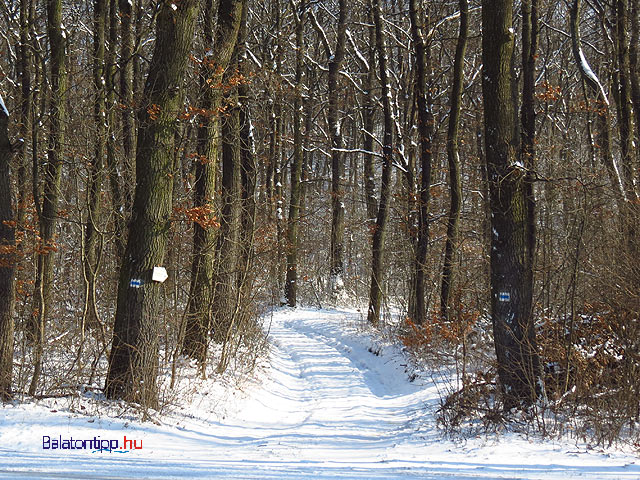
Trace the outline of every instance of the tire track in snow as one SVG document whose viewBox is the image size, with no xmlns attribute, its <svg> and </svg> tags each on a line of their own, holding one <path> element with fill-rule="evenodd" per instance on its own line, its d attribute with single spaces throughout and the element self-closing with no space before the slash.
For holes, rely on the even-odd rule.
<svg viewBox="0 0 640 480">
<path fill-rule="evenodd" d="M 11 429 L 0 445 L 0 479 L 49 479 L 62 478 L 95 480 L 197 478 L 226 479 L 295 480 L 396 480 L 407 478 L 426 480 L 462 479 L 504 479 L 553 480 L 575 478 L 594 480 L 638 480 L 640 469 L 630 457 L 621 455 L 615 458 L 587 454 L 573 458 L 568 453 L 576 446 L 533 444 L 513 436 L 493 446 L 471 438 L 466 446 L 442 439 L 426 406 L 433 410 L 440 400 L 433 384 L 418 385 L 408 382 L 399 352 L 387 345 L 377 356 L 370 352 L 373 340 L 352 326 L 358 313 L 299 309 L 275 311 L 270 334 L 273 344 L 268 378 L 250 388 L 246 396 L 237 400 L 236 413 L 214 419 L 205 411 L 201 416 L 167 417 L 166 422 L 175 421 L 175 425 L 131 424 L 123 431 L 132 437 L 143 438 L 145 449 L 128 456 L 93 455 L 80 452 L 49 452 L 37 447 L 42 435 L 56 429 L 67 435 L 90 437 L 94 434 L 122 431 L 115 419 L 101 419 L 102 427 L 88 423 L 86 418 L 68 418 L 60 412 L 53 414 L 42 408 L 34 409 L 19 406 L 5 414 L 4 428 Z"/>
</svg>

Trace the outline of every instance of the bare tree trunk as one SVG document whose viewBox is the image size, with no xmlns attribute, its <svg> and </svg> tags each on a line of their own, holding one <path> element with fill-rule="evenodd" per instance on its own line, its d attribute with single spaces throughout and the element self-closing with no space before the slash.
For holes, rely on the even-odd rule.
<svg viewBox="0 0 640 480">
<path fill-rule="evenodd" d="M 364 188 L 367 216 L 367 223 L 372 232 L 375 224 L 378 209 L 375 188 L 375 173 L 373 149 L 374 147 L 374 120 L 376 108 L 376 103 L 373 91 L 376 80 L 375 67 L 375 27 L 369 26 L 369 59 L 368 71 L 363 88 L 365 92 L 365 97 L 363 111 L 363 115 L 364 137 L 363 141 L 364 155 Z M 368 15 L 370 23 L 374 23 L 370 4 Z"/>
<path fill-rule="evenodd" d="M 379 325 L 383 292 L 384 258 L 385 239 L 389 208 L 389 204 L 391 200 L 391 185 L 394 135 L 393 126 L 393 115 L 391 101 L 390 81 L 388 71 L 388 63 L 386 49 L 386 43 L 383 28 L 383 21 L 380 0 L 371 0 L 376 34 L 376 48 L 378 55 L 380 80 L 382 85 L 382 97 L 384 120 L 383 147 L 383 164 L 379 205 L 372 240 L 372 269 L 368 313 L 367 319 L 370 324 Z"/>
<path fill-rule="evenodd" d="M 433 105 L 427 86 L 429 63 L 429 55 L 427 46 L 424 40 L 424 23 L 428 17 L 426 15 L 421 19 L 417 0 L 411 0 L 409 6 L 412 36 L 415 52 L 415 92 L 417 103 L 419 150 L 419 155 L 421 170 L 421 180 L 418 194 L 419 204 L 418 227 L 414 265 L 415 272 L 413 286 L 414 308 L 410 315 L 416 324 L 424 324 L 426 316 L 426 309 L 424 293 L 425 286 L 424 284 L 429 237 L 429 221 L 428 217 L 431 181 L 432 153 L 432 139 L 434 131 Z"/>
<path fill-rule="evenodd" d="M 241 275 L 239 287 L 242 292 L 241 299 L 246 302 L 251 292 L 251 281 L 254 277 L 253 273 L 254 253 L 254 240 L 256 209 L 255 195 L 256 185 L 256 161 L 252 121 L 250 106 L 250 88 L 245 80 L 238 85 L 238 93 L 240 124 L 241 185 L 242 189 L 242 216 L 241 221 L 242 231 L 240 243 L 242 262 Z M 249 78 L 249 63 L 246 50 L 247 30 L 248 2 L 243 2 L 242 17 L 237 41 L 238 61 L 238 73 L 243 78 Z"/>
<path fill-rule="evenodd" d="M 120 161 L 116 153 L 117 148 L 116 141 L 116 89 L 115 85 L 116 69 L 116 49 L 118 37 L 117 18 L 117 0 L 108 0 L 108 41 L 105 56 L 105 79 L 107 123 L 106 163 L 109 179 L 114 227 L 114 240 L 117 262 L 121 262 L 126 246 L 127 231 L 126 226 L 131 205 L 128 186 L 126 182 L 134 173 L 133 165 L 126 161 Z"/>
<path fill-rule="evenodd" d="M 223 101 L 227 107 L 226 114 L 221 117 L 221 159 L 222 167 L 221 190 L 222 207 L 220 217 L 220 229 L 217 241 L 214 265 L 214 287 L 212 301 L 213 341 L 223 344 L 223 355 L 217 367 L 219 372 L 226 368 L 224 353 L 235 328 L 235 321 L 237 317 L 237 280 L 241 207 L 240 174 L 241 167 L 239 111 L 237 89 L 233 87 Z M 237 40 L 244 0 L 234 0 L 220 3 L 215 43 L 225 47 L 221 57 L 225 66 L 235 66 L 237 62 Z M 227 68 L 221 83 L 228 83 L 231 76 L 235 74 L 235 68 Z"/>
<path fill-rule="evenodd" d="M 124 164 L 128 170 L 132 170 L 132 167 L 135 161 L 135 125 L 133 113 L 134 109 L 134 34 L 133 30 L 134 0 L 118 0 L 121 38 L 120 69 L 120 101 L 122 105 L 122 126 L 124 158 Z"/>
<path fill-rule="evenodd" d="M 527 217 L 528 229 L 527 248 L 529 256 L 528 261 L 528 273 L 531 277 L 530 281 L 533 285 L 533 275 L 536 245 L 536 232 L 535 199 L 533 188 L 533 174 L 535 167 L 535 142 L 536 138 L 535 111 L 535 60 L 537 55 L 538 33 L 538 0 L 523 0 L 522 5 L 523 28 L 522 39 L 522 65 L 523 85 L 521 115 L 521 143 L 520 154 L 525 171 L 525 193 L 527 204 Z"/>
<path fill-rule="evenodd" d="M 331 188 L 332 223 L 330 253 L 330 293 L 333 299 L 337 298 L 344 289 L 344 240 L 345 218 L 344 193 L 344 174 L 345 168 L 342 150 L 343 144 L 341 129 L 341 121 L 339 117 L 339 106 L 340 98 L 339 81 L 340 71 L 345 53 L 346 26 L 348 6 L 346 0 L 339 0 L 339 7 L 335 49 L 333 53 L 327 44 L 326 48 L 329 61 L 328 84 L 328 111 L 327 115 L 331 140 L 331 169 L 332 173 Z"/>
<path fill-rule="evenodd" d="M 163 264 L 172 208 L 174 137 L 177 117 L 183 106 L 183 80 L 192 43 L 198 4 L 198 0 L 183 0 L 177 4 L 161 3 L 156 22 L 156 43 L 145 88 L 146 103 L 138 114 L 140 125 L 136 158 L 136 171 L 137 181 L 128 241 L 120 273 L 114 333 L 105 390 L 108 398 L 121 398 L 139 403 L 147 407 L 157 407 L 158 331 L 159 325 L 158 310 L 160 286 L 151 279 L 153 268 Z"/>
<path fill-rule="evenodd" d="M 511 60 L 514 43 L 512 16 L 513 4 L 511 0 L 484 0 L 482 5 L 483 97 L 485 120 L 486 159 L 490 193 L 492 237 L 491 246 L 491 308 L 495 347 L 498 361 L 498 372 L 506 409 L 530 405 L 542 391 L 540 367 L 532 315 L 532 301 L 533 287 L 529 273 L 528 230 L 528 203 L 524 174 L 518 165 L 513 135 L 515 117 L 512 99 Z"/>
<path fill-rule="evenodd" d="M 634 143 L 630 77 L 638 74 L 630 72 L 630 61 L 628 36 L 628 0 L 615 0 L 615 16 L 616 48 L 618 68 L 617 72 L 619 99 L 617 104 L 619 113 L 619 129 L 620 137 L 622 177 L 625 194 L 628 201 L 633 204 L 637 200 L 638 196 L 634 183 L 634 165 L 636 160 Z"/>
<path fill-rule="evenodd" d="M 454 258 L 457 247 L 460 216 L 462 204 L 462 189 L 460 173 L 459 142 L 459 130 L 463 84 L 464 80 L 464 60 L 468 35 L 468 0 L 459 0 L 460 16 L 460 25 L 454 61 L 453 79 L 450 101 L 450 110 L 447 134 L 447 157 L 449 169 L 450 195 L 450 206 L 447 225 L 447 234 L 442 275 L 440 304 L 442 319 L 450 321 L 451 291 L 455 272 L 454 265 Z"/>
<path fill-rule="evenodd" d="M 291 169 L 291 192 L 288 218 L 287 223 L 287 262 L 284 294 L 288 305 L 292 307 L 296 307 L 298 256 L 299 239 L 298 237 L 301 196 L 301 180 L 303 159 L 302 114 L 302 91 L 303 83 L 302 76 L 304 65 L 304 21 L 306 6 L 304 0 L 297 5 L 292 4 L 295 21 L 296 50 L 295 83 L 295 96 L 293 109 L 294 151 Z"/>
<path fill-rule="evenodd" d="M 238 255 L 238 244 L 240 213 L 240 161 L 239 114 L 237 104 L 237 92 L 232 92 L 226 99 L 229 105 L 228 113 L 222 122 L 222 182 L 221 186 L 222 206 L 220 221 L 221 226 L 216 249 L 216 260 L 214 270 L 214 280 L 215 284 L 213 300 L 213 340 L 218 343 L 226 344 L 233 332 L 236 315 L 236 296 Z"/>
<path fill-rule="evenodd" d="M 37 272 L 34 296 L 35 300 L 34 317 L 35 322 L 34 361 L 34 370 L 29 390 L 29 395 L 35 395 L 41 374 L 46 322 L 51 304 L 54 259 L 56 248 L 56 231 L 63 161 L 63 150 L 65 129 L 67 81 L 65 68 L 66 48 L 66 35 L 63 31 L 62 18 L 62 0 L 47 0 L 47 28 L 50 47 L 51 82 L 51 97 L 49 109 L 50 113 L 49 118 L 50 125 L 49 144 L 44 175 L 44 186 L 41 213 L 39 221 L 41 242 L 37 257 Z"/>
<path fill-rule="evenodd" d="M 29 32 L 33 13 L 29 0 L 20 0 L 20 39 L 18 69 L 21 89 L 20 120 L 20 137 L 26 140 L 29 136 L 32 128 L 33 108 L 32 75 L 33 47 Z M 29 158 L 27 148 L 23 148 L 20 153 L 20 157 L 17 174 L 17 204 L 16 215 L 17 227 L 20 231 L 24 231 L 24 223 L 26 215 L 26 207 L 28 190 L 27 186 Z"/>
<path fill-rule="evenodd" d="M 597 127 L 599 135 L 599 150 L 601 160 L 607 171 L 620 208 L 624 199 L 624 192 L 621 181 L 616 168 L 614 159 L 611 150 L 611 135 L 609 121 L 609 102 L 603 87 L 599 80 L 589 65 L 581 47 L 580 38 L 579 23 L 581 4 L 581 0 L 573 0 L 570 12 L 570 25 L 572 40 L 572 49 L 575 60 L 582 78 L 591 91 L 596 97 L 596 101 L 601 110 L 597 114 Z"/>
<path fill-rule="evenodd" d="M 205 218 L 205 222 L 194 222 L 194 235 L 193 240 L 194 250 L 191 275 L 191 290 L 183 349 L 184 353 L 198 360 L 202 369 L 206 363 L 207 348 L 211 327 L 211 310 L 213 298 L 214 266 L 213 267 L 216 238 L 216 233 L 213 227 L 214 213 L 214 197 L 216 189 L 216 171 L 218 163 L 220 122 L 219 111 L 222 104 L 222 91 L 217 87 L 222 81 L 224 72 L 228 67 L 235 45 L 240 24 L 243 1 L 231 0 L 222 0 L 218 6 L 219 23 L 214 25 L 215 12 L 213 0 L 207 0 L 204 6 L 204 37 L 207 45 L 212 45 L 208 55 L 202 60 L 200 78 L 201 111 L 207 112 L 199 119 L 197 139 L 197 157 L 195 163 L 194 209 L 200 209 Z"/>
<path fill-rule="evenodd" d="M 221 105 L 221 91 L 210 87 L 210 84 L 221 82 L 221 74 L 216 75 L 212 50 L 201 62 L 199 81 L 200 107 L 205 113 L 198 118 L 198 125 L 196 145 L 194 196 L 193 202 L 195 210 L 200 208 L 199 217 L 205 220 L 193 223 L 193 254 L 189 302 L 187 310 L 185 335 L 182 348 L 183 353 L 197 360 L 202 371 L 206 365 L 207 351 L 211 325 L 211 306 L 213 290 L 213 261 L 215 249 L 216 234 L 211 221 L 215 215 L 214 200 L 216 185 L 216 173 L 219 150 L 219 121 L 217 112 Z M 204 40 L 206 45 L 214 45 L 215 17 L 213 0 L 207 0 L 202 6 L 204 18 Z"/>
<path fill-rule="evenodd" d="M 13 154 L 13 147 L 9 139 L 8 129 L 9 115 L 1 95 L 0 96 L 0 401 L 10 400 L 12 396 L 12 379 L 14 344 L 14 328 L 15 272 L 16 262 L 15 221 L 13 207 L 12 189 L 10 175 L 10 165 Z"/>
<path fill-rule="evenodd" d="M 640 13 L 639 8 L 640 0 L 631 0 L 631 10 L 630 14 L 631 18 L 631 33 L 629 45 L 629 58 L 630 66 L 629 76 L 631 84 L 631 97 L 633 108 L 635 123 L 635 137 L 636 146 L 640 141 L 640 79 L 638 75 L 640 68 L 639 47 L 640 49 L 640 21 L 639 17 Z M 640 180 L 640 167 L 636 175 L 636 182 Z"/>
<path fill-rule="evenodd" d="M 94 7 L 93 84 L 94 88 L 94 119 L 96 131 L 96 137 L 94 149 L 94 158 L 89 167 L 88 182 L 88 196 L 87 201 L 88 207 L 87 222 L 85 228 L 85 243 L 83 264 L 85 281 L 85 308 L 83 316 L 83 331 L 87 324 L 94 327 L 100 325 L 96 303 L 96 281 L 99 265 L 98 241 L 100 237 L 98 225 L 101 208 L 101 196 L 104 171 L 104 159 L 107 132 L 106 123 L 105 82 L 104 74 L 105 62 L 105 41 L 106 5 L 105 0 L 94 0 Z"/>
</svg>

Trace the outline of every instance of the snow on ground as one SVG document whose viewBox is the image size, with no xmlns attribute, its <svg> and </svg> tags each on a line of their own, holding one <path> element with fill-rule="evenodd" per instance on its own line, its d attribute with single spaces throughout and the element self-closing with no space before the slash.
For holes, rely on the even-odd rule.
<svg viewBox="0 0 640 480">
<path fill-rule="evenodd" d="M 92 409 L 91 415 L 73 412 L 67 406 L 57 410 L 53 401 L 10 405 L 0 409 L 0 479 L 46 478 L 82 479 L 167 478 L 278 479 L 566 479 L 640 479 L 640 461 L 632 454 L 619 451 L 594 451 L 574 443 L 532 441 L 516 434 L 470 439 L 463 443 L 445 440 L 435 426 L 434 412 L 439 404 L 438 386 L 429 379 L 408 380 L 401 351 L 388 344 L 376 343 L 357 325 L 364 322 L 357 312 L 304 309 L 278 309 L 270 320 L 269 336 L 272 343 L 270 366 L 263 371 L 265 378 L 234 389 L 214 383 L 215 379 L 189 387 L 190 406 L 157 417 L 155 422 L 140 423 L 123 417 L 105 415 L 114 408 Z M 111 451 L 43 449 L 43 438 L 63 440 L 118 440 L 120 450 Z M 74 404 L 74 411 L 87 411 L 82 398 Z M 122 450 L 124 438 L 135 441 Z"/>
</svg>

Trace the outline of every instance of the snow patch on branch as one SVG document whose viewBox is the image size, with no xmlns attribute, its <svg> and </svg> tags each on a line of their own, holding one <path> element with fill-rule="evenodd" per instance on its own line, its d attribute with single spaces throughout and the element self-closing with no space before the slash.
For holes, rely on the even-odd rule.
<svg viewBox="0 0 640 480">
<path fill-rule="evenodd" d="M 2 95 L 0 95 L 0 113 L 1 113 L 7 118 L 9 118 L 9 113 L 2 97 Z"/>
</svg>

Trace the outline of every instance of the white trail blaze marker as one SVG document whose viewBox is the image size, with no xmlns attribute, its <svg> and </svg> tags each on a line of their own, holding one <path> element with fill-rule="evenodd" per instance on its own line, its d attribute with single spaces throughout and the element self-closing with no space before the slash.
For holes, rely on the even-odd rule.
<svg viewBox="0 0 640 480">
<path fill-rule="evenodd" d="M 152 280 L 156 282 L 162 283 L 168 278 L 168 274 L 165 268 L 163 267 L 154 267 L 153 269 L 152 276 Z"/>
</svg>

